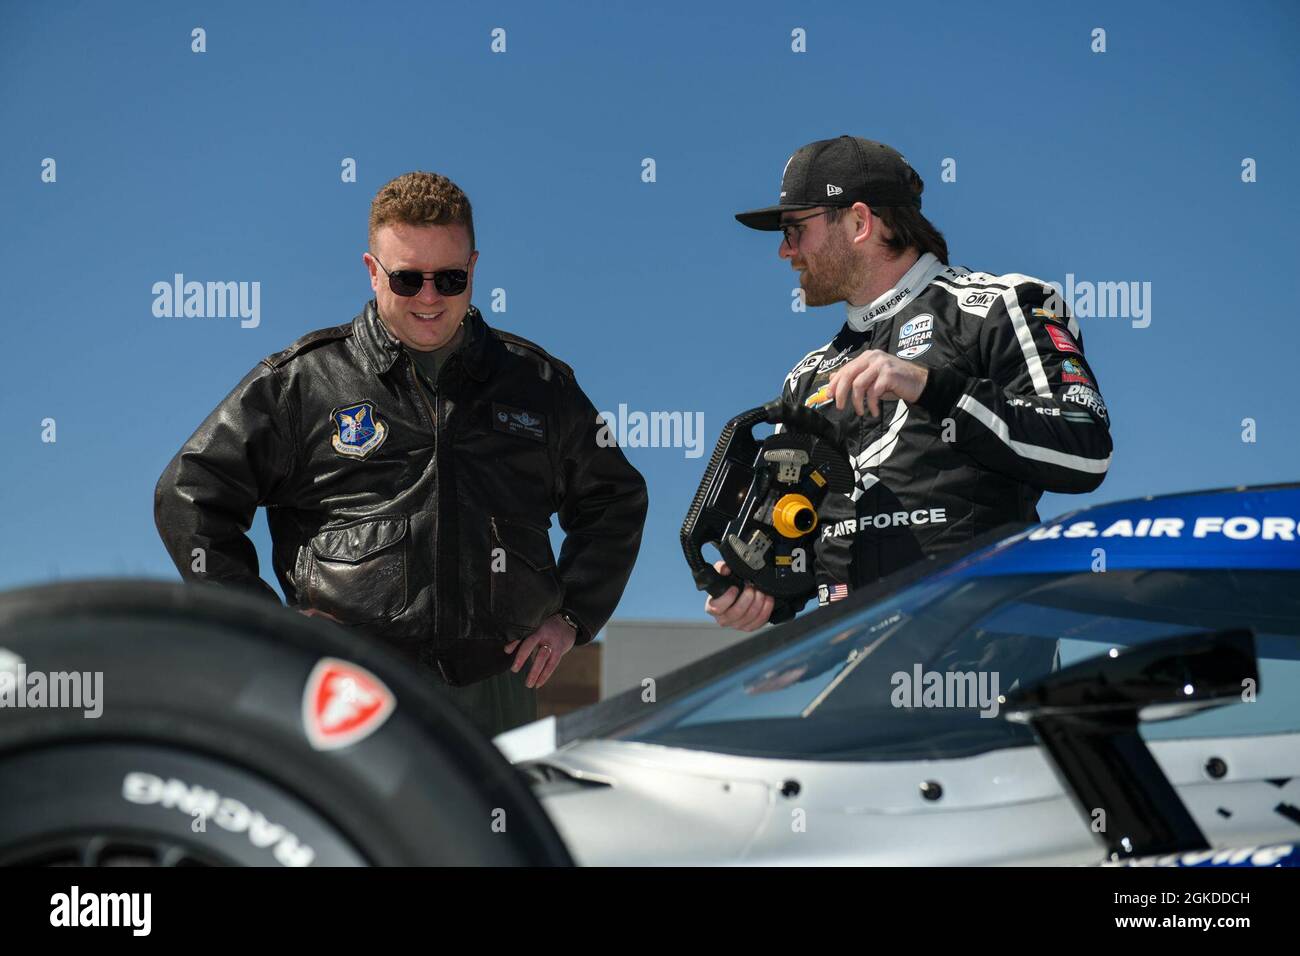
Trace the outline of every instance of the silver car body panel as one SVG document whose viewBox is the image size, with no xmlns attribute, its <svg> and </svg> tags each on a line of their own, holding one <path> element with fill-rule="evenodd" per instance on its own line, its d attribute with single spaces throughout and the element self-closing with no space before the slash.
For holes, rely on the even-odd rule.
<svg viewBox="0 0 1300 956">
<path fill-rule="evenodd" d="M 1039 747 L 1016 747 L 953 760 L 878 762 L 812 762 L 736 756 L 617 740 L 580 740 L 543 756 L 534 751 L 527 756 L 574 779 L 573 786 L 538 787 L 538 795 L 577 861 L 587 865 L 801 865 L 1087 865 L 1102 862 L 1104 853 Z M 1300 827 L 1275 809 L 1280 805 L 1300 806 L 1300 733 L 1267 736 L 1155 741 L 1150 748 L 1214 848 L 1295 840 Z M 512 754 L 509 737 L 544 742 L 547 730 L 532 724 L 497 740 L 511 758 L 525 761 L 522 747 Z M 1213 780 L 1204 768 L 1212 756 L 1227 765 L 1226 776 Z M 932 802 L 921 795 L 921 783 L 937 782 L 943 795 Z"/>
</svg>

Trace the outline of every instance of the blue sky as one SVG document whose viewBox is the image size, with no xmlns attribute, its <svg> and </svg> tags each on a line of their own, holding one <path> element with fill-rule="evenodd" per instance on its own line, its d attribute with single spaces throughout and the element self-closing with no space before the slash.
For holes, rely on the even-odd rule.
<svg viewBox="0 0 1300 956">
<path fill-rule="evenodd" d="M 0 274 L 5 292 L 0 485 L 9 503 L 0 587 L 92 575 L 176 576 L 152 526 L 152 489 L 165 464 L 198 423 L 253 364 L 309 330 L 349 321 L 370 295 L 361 261 L 369 202 L 381 183 L 412 168 L 445 172 L 472 197 L 480 254 L 475 297 L 492 323 L 533 339 L 573 365 L 597 408 L 703 412 L 708 448 L 728 416 L 774 396 L 788 367 L 840 327 L 842 306 L 791 313 L 793 278 L 772 237 L 739 227 L 732 213 L 774 201 L 783 164 L 799 144 L 847 132 L 895 144 L 926 179 L 925 211 L 946 234 L 955 264 L 1052 280 L 1150 283 L 1149 326 L 1116 317 L 1079 320 L 1114 423 L 1115 462 L 1095 495 L 1044 498 L 1043 517 L 1092 502 L 1196 488 L 1300 479 L 1295 410 L 1300 338 L 1288 293 L 1296 259 L 1300 6 L 1291 2 L 1006 4 L 727 3 L 723 4 L 43 3 L 9 3 L 0 37 Z M 620 617 L 704 617 L 676 536 L 705 462 L 677 448 L 629 449 L 651 488 L 645 542 Z M 261 320 L 155 318 L 151 286 L 179 272 L 195 280 L 261 282 Z M 507 312 L 489 313 L 488 289 L 506 289 Z M 207 53 L 191 53 L 192 28 L 206 29 Z M 344 157 L 357 160 L 357 182 L 339 181 Z M 491 30 L 505 28 L 506 53 L 491 53 Z M 791 52 L 793 29 L 806 30 L 807 53 Z M 1106 29 L 1106 53 L 1090 51 L 1095 27 Z M 1257 182 L 1241 182 L 1244 158 L 1256 160 Z M 57 182 L 41 182 L 45 158 L 57 161 Z M 1242 442 L 1242 419 L 1256 420 L 1256 442 Z M 656 182 L 641 181 L 643 158 L 655 159 Z M 44 419 L 56 420 L 57 442 L 41 441 Z M 956 159 L 956 182 L 941 181 L 943 160 Z M 253 534 L 264 556 L 269 544 L 260 516 Z"/>
</svg>

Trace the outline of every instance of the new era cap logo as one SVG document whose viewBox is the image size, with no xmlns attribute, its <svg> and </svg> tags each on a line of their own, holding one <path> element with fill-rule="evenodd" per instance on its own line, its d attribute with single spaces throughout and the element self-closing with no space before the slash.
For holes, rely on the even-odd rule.
<svg viewBox="0 0 1300 956">
<path fill-rule="evenodd" d="M 831 184 L 827 184 L 827 197 L 834 196 L 844 193 L 841 187 Z"/>
<path fill-rule="evenodd" d="M 360 741 L 375 732 L 395 709 L 395 696 L 374 674 L 358 665 L 334 658 L 323 658 L 315 665 L 306 683 L 302 707 L 304 729 L 311 746 L 318 751 L 338 749 Z"/>
</svg>

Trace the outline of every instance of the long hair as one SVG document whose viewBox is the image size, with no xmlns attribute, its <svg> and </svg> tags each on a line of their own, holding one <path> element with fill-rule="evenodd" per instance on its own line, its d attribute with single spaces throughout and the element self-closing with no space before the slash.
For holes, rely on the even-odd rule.
<svg viewBox="0 0 1300 956">
<path fill-rule="evenodd" d="M 924 183 L 920 176 L 911 169 L 909 179 L 909 186 L 914 198 L 914 205 L 871 207 L 874 214 L 878 216 L 887 229 L 888 235 L 883 241 L 896 257 L 910 248 L 916 248 L 922 253 L 931 252 L 945 265 L 949 263 L 947 243 L 942 234 L 920 211 L 921 199 Z M 827 217 L 832 222 L 838 220 L 848 210 L 835 207 Z"/>
</svg>

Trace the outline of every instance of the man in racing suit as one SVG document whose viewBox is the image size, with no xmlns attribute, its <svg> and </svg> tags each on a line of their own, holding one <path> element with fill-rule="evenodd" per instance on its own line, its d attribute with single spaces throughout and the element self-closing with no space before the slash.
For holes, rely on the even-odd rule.
<svg viewBox="0 0 1300 956">
<path fill-rule="evenodd" d="M 924 557 L 955 548 L 1006 522 L 1037 520 L 1036 505 L 1043 492 L 1080 493 L 1095 490 L 1106 475 L 1111 453 L 1108 412 L 1084 352 L 1080 330 L 1048 284 L 1021 274 L 996 275 L 948 266 L 944 238 L 920 213 L 921 179 L 898 153 L 884 144 L 844 136 L 804 146 L 787 162 L 779 205 L 736 215 L 747 227 L 784 233 L 779 255 L 792 261 L 809 306 L 846 301 L 847 321 L 832 340 L 797 363 L 784 382 L 782 401 L 815 410 L 831 421 L 852 459 L 856 478 L 852 495 L 830 497 L 822 508 L 816 565 L 819 601 L 823 605 Z M 748 630 L 792 616 L 803 604 L 782 606 L 748 585 L 709 599 L 705 607 L 721 624 Z"/>
</svg>

